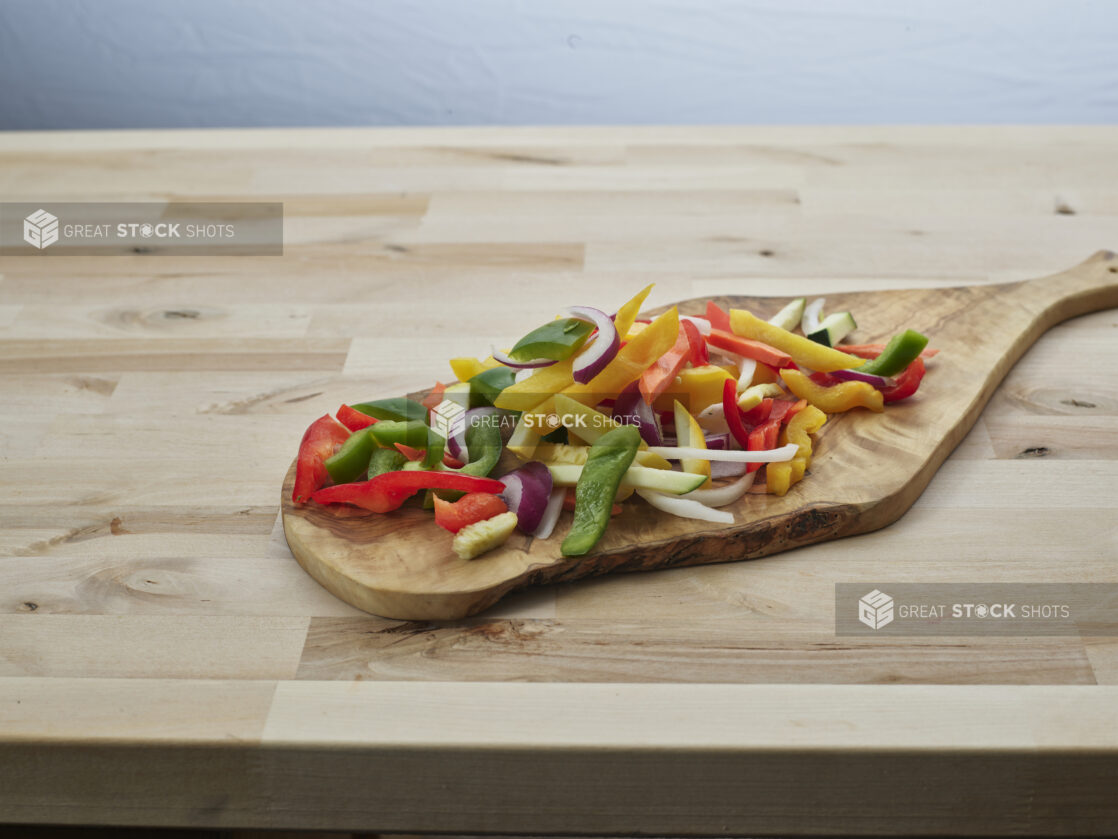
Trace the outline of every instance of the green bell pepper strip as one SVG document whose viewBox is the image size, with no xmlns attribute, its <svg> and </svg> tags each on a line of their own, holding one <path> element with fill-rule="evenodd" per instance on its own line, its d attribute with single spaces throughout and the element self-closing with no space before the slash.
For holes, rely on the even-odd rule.
<svg viewBox="0 0 1118 839">
<path fill-rule="evenodd" d="M 594 328 L 592 324 L 571 318 L 565 318 L 552 321 L 534 330 L 519 340 L 509 353 L 509 357 L 516 361 L 526 362 L 538 359 L 549 359 L 560 361 L 570 357 L 582 346 Z"/>
<path fill-rule="evenodd" d="M 396 448 L 377 448 L 372 453 L 368 468 L 368 478 L 371 479 L 387 472 L 400 470 L 408 459 Z"/>
<path fill-rule="evenodd" d="M 445 439 L 421 421 L 400 421 L 382 420 L 366 430 L 380 447 L 393 447 L 398 443 L 414 448 L 427 450 L 422 462 L 423 468 L 431 468 L 442 461 Z"/>
<path fill-rule="evenodd" d="M 400 421 L 418 421 L 426 423 L 427 419 L 427 408 L 416 401 L 401 397 L 354 404 L 348 406 L 377 420 Z"/>
<path fill-rule="evenodd" d="M 576 483 L 574 519 L 571 529 L 561 545 L 561 553 L 565 556 L 581 556 L 589 552 L 603 535 L 609 522 L 614 501 L 622 478 L 633 461 L 642 441 L 637 426 L 625 425 L 606 432 L 591 446 L 586 463 Z"/>
<path fill-rule="evenodd" d="M 927 337 L 911 329 L 907 329 L 890 340 L 881 354 L 856 369 L 860 373 L 866 373 L 886 377 L 891 377 L 901 372 L 921 354 L 928 342 Z"/>
<path fill-rule="evenodd" d="M 462 474 L 473 475 L 481 477 L 488 476 L 496 465 L 502 453 L 503 443 L 499 427 L 491 422 L 483 421 L 490 418 L 483 418 L 482 422 L 471 423 L 465 434 L 466 450 L 471 460 L 459 469 L 451 470 Z"/>
<path fill-rule="evenodd" d="M 452 472 L 457 474 L 484 477 L 489 475 L 496 466 L 503 450 L 503 442 L 499 427 L 492 422 L 473 422 L 467 429 L 465 434 L 466 450 L 472 460 L 460 468 L 447 467 L 441 463 L 434 468 L 440 471 Z M 457 501 L 464 493 L 451 490 L 440 490 L 438 494 L 444 500 Z M 429 491 L 425 497 L 423 505 L 425 509 L 433 509 L 433 492 Z"/>
<path fill-rule="evenodd" d="M 515 382 L 515 370 L 508 367 L 500 366 L 485 370 L 469 379 L 470 391 L 469 403 L 471 407 L 483 407 L 493 405 L 500 393 Z"/>
<path fill-rule="evenodd" d="M 325 465 L 332 481 L 337 484 L 352 482 L 365 474 L 369 466 L 370 459 L 376 446 L 376 440 L 369 434 L 369 427 L 352 432 L 336 453 L 325 461 Z"/>
</svg>

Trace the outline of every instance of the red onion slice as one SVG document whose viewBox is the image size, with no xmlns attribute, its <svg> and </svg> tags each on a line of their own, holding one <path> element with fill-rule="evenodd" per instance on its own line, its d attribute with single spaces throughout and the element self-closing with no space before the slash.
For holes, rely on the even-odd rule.
<svg viewBox="0 0 1118 839">
<path fill-rule="evenodd" d="M 536 531 L 544 517 L 549 503 L 552 490 L 552 477 L 550 471 L 541 462 L 531 461 L 520 468 L 500 478 L 506 489 L 501 494 L 510 510 L 517 514 L 519 529 L 530 534 Z"/>
<path fill-rule="evenodd" d="M 491 353 L 494 359 L 504 365 L 518 370 L 525 369 L 532 369 L 545 367 L 553 365 L 558 362 L 551 359 L 534 359 L 527 362 L 520 362 L 513 359 L 509 356 L 493 347 L 491 347 Z"/>
<path fill-rule="evenodd" d="M 833 371 L 829 374 L 835 378 L 846 381 L 860 381 L 865 382 L 880 390 L 896 386 L 895 379 L 872 374 L 862 373 L 854 369 L 844 369 Z"/>
<path fill-rule="evenodd" d="M 603 370 L 616 355 L 620 347 L 620 340 L 612 319 L 602 311 L 591 307 L 576 306 L 568 308 L 566 316 L 593 324 L 597 329 L 597 333 L 575 358 L 572 374 L 574 381 L 581 384 L 588 383 Z"/>
<path fill-rule="evenodd" d="M 663 435 L 654 410 L 644 400 L 639 390 L 639 380 L 635 380 L 620 393 L 614 403 L 612 410 L 612 417 L 624 423 L 637 426 L 644 441 L 650 445 L 660 445 Z"/>
</svg>

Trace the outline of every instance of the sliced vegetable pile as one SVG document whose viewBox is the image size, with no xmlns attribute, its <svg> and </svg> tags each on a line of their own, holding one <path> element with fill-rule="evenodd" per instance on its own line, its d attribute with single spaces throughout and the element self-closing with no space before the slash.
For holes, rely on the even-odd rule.
<svg viewBox="0 0 1118 839">
<path fill-rule="evenodd" d="M 341 406 L 335 417 L 321 416 L 305 432 L 297 460 L 293 499 L 296 503 L 345 504 L 374 513 L 390 513 L 423 491 L 422 505 L 433 512 L 435 524 L 454 534 L 451 547 L 461 559 L 471 559 L 504 543 L 516 529 L 543 540 L 551 537 L 565 508 L 574 514 L 560 547 L 563 556 L 587 555 L 633 495 L 666 514 L 716 523 L 733 523 L 734 515 L 722 509 L 752 490 L 782 496 L 807 473 L 816 436 L 830 415 L 860 408 L 881 412 L 885 404 L 912 397 L 925 375 L 925 360 L 934 355 L 925 337 L 909 328 L 885 344 L 841 344 L 857 327 L 849 311 L 823 315 L 824 300 L 797 299 L 766 321 L 746 310 L 724 310 L 711 300 L 703 318 L 680 316 L 675 306 L 652 320 L 637 320 L 650 285 L 610 316 L 597 309 L 575 306 L 524 336 L 509 351 L 494 350 L 484 362 L 470 356 L 450 360 L 456 382 L 436 385 L 422 401 L 398 398 Z M 490 477 L 507 451 L 522 463 L 499 478 Z"/>
</svg>

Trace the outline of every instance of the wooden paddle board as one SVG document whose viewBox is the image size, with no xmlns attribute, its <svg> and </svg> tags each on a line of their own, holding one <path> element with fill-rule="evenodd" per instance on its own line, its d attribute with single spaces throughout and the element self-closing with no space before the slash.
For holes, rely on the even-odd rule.
<svg viewBox="0 0 1118 839">
<path fill-rule="evenodd" d="M 783 497 L 749 494 L 726 509 L 735 514 L 733 525 L 715 525 L 671 516 L 637 500 L 625 505 L 591 555 L 566 559 L 558 551 L 572 515 L 565 511 L 551 539 L 538 541 L 518 532 L 501 548 L 466 562 L 451 551 L 451 535 L 434 524 L 431 513 L 408 507 L 383 516 L 314 505 L 297 506 L 291 501 L 294 462 L 282 487 L 283 527 L 293 555 L 308 573 L 339 598 L 370 613 L 397 619 L 455 619 L 478 613 L 514 589 L 618 571 L 640 571 L 757 558 L 804 545 L 873 531 L 898 519 L 920 495 L 941 463 L 964 437 L 1011 366 L 1051 326 L 1069 318 L 1118 305 L 1118 257 L 1105 250 L 1065 273 L 1011 284 L 827 295 L 829 311 L 852 310 L 858 321 L 857 342 L 882 342 L 907 326 L 930 336 L 930 346 L 939 350 L 914 398 L 887 406 L 883 415 L 858 409 L 831 418 L 819 435 L 810 472 Z M 714 297 L 725 308 L 745 308 L 766 319 L 788 302 L 788 298 Z M 705 299 L 679 302 L 680 314 L 703 315 Z"/>
</svg>

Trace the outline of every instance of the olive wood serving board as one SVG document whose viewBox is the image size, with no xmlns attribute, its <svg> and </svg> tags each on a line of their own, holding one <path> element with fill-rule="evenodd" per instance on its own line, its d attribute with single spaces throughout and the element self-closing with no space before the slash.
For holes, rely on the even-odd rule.
<svg viewBox="0 0 1118 839">
<path fill-rule="evenodd" d="M 291 503 L 294 462 L 282 487 L 283 528 L 292 553 L 305 570 L 337 597 L 365 611 L 397 619 L 456 619 L 480 612 L 514 589 L 618 571 L 641 571 L 757 558 L 817 542 L 869 532 L 898 520 L 920 495 L 937 469 L 970 429 L 1000 382 L 1018 359 L 1048 328 L 1068 318 L 1118 305 L 1118 257 L 1103 250 L 1069 271 L 1044 278 L 1008 284 L 827 295 L 829 311 L 852 310 L 860 326 L 851 339 L 861 343 L 884 341 L 907 326 L 929 335 L 929 346 L 938 349 L 918 394 L 877 414 L 860 409 L 831 417 L 819 435 L 810 472 L 783 497 L 751 493 L 726 509 L 735 514 L 735 524 L 720 525 L 673 517 L 638 501 L 625 504 L 592 554 L 574 558 L 561 557 L 559 547 L 573 515 L 565 511 L 551 539 L 540 541 L 516 532 L 504 546 L 469 562 L 461 560 L 451 551 L 451 535 L 434 524 L 431 513 L 410 506 L 385 515 Z M 745 308 L 769 318 L 791 298 L 714 297 L 724 307 Z M 702 315 L 705 299 L 679 302 L 680 313 Z"/>
</svg>

